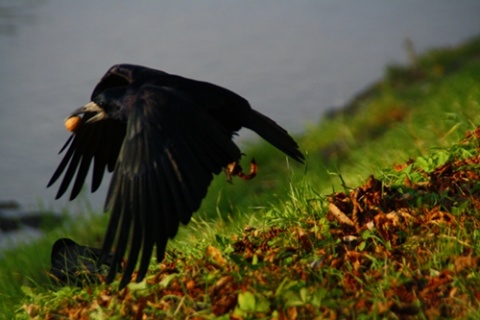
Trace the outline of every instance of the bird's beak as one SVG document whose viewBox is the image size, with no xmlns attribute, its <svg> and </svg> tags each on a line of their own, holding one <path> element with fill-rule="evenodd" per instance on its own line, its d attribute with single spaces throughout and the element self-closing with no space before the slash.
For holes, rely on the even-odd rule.
<svg viewBox="0 0 480 320">
<path fill-rule="evenodd" d="M 67 119 L 73 117 L 78 116 L 84 114 L 94 114 L 91 116 L 87 116 L 84 123 L 92 123 L 107 118 L 107 115 L 105 111 L 99 106 L 94 102 L 89 102 L 89 103 L 79 108 L 72 113 L 70 115 Z"/>
</svg>

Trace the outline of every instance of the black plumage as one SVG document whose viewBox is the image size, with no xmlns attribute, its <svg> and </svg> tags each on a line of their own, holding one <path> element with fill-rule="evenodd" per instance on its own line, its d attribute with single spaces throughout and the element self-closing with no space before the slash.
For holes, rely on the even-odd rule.
<svg viewBox="0 0 480 320">
<path fill-rule="evenodd" d="M 81 116 L 80 123 L 61 151 L 67 150 L 64 157 L 48 184 L 49 187 L 63 175 L 57 195 L 61 197 L 73 181 L 70 199 L 74 199 L 80 191 L 93 161 L 92 193 L 99 187 L 105 170 L 113 171 L 104 210 L 112 212 L 98 263 L 103 263 L 114 247 L 112 267 L 106 281 L 111 282 L 128 248 L 127 260 L 120 286 L 124 287 L 130 280 L 136 265 L 140 260 L 137 278 L 139 282 L 145 277 L 155 244 L 158 262 L 163 259 L 168 238 L 174 238 L 180 223 L 187 224 L 205 196 L 214 174 L 218 174 L 229 164 L 240 159 L 242 153 L 232 140 L 232 135 L 243 127 L 253 130 L 277 148 L 300 163 L 305 160 L 296 143 L 286 131 L 269 118 L 252 109 L 245 99 L 231 91 L 213 84 L 189 79 L 141 66 L 120 64 L 109 69 L 93 91 L 90 103 L 76 110 L 71 116 Z"/>
<path fill-rule="evenodd" d="M 82 285 L 83 282 L 91 283 L 95 283 L 101 278 L 99 275 L 103 276 L 105 270 L 112 266 L 111 262 L 113 255 L 107 255 L 107 258 L 104 262 L 105 267 L 97 263 L 101 250 L 101 249 L 84 246 L 78 244 L 72 240 L 67 238 L 60 238 L 53 244 L 51 255 L 51 265 L 50 274 L 54 280 L 60 283 L 72 285 Z"/>
</svg>

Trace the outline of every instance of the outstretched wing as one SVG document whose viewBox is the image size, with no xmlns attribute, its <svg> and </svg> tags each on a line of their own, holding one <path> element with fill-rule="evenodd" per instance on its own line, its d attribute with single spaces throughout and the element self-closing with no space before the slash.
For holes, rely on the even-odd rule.
<svg viewBox="0 0 480 320">
<path fill-rule="evenodd" d="M 111 216 L 104 242 L 100 262 L 115 248 L 113 266 L 118 266 L 128 248 L 128 256 L 120 287 L 123 288 L 129 281 L 141 254 L 140 263 L 137 281 L 141 281 L 146 274 L 155 243 L 157 247 L 157 259 L 162 260 L 168 238 L 174 237 L 178 230 L 179 222 L 188 223 L 192 215 L 199 207 L 214 174 L 218 174 L 227 164 L 239 159 L 241 155 L 240 150 L 231 140 L 231 134 L 180 92 L 173 89 L 155 86 L 142 86 L 135 99 L 129 101 L 130 112 L 125 138 L 120 151 L 106 200 L 105 209 L 111 211 Z M 111 282 L 116 274 L 116 268 L 112 267 L 106 281 Z"/>
<path fill-rule="evenodd" d="M 67 190 L 71 182 L 74 181 L 69 200 L 73 200 L 79 193 L 86 179 L 86 176 L 93 160 L 94 165 L 91 188 L 92 192 L 96 191 L 100 185 L 106 168 L 109 172 L 113 171 L 125 134 L 126 128 L 125 124 L 107 118 L 106 120 L 95 122 L 80 126 L 70 137 L 59 153 L 61 153 L 68 147 L 67 152 L 47 185 L 48 188 L 59 179 L 63 172 L 65 173 L 55 199 L 60 198 Z M 142 67 L 124 64 L 112 66 L 105 74 L 92 92 L 91 100 L 93 101 L 95 97 L 105 89 L 115 87 L 124 87 L 132 84 L 136 78 L 146 75 L 154 75 L 158 77 L 165 74 L 164 72 Z M 85 122 L 94 114 L 85 114 L 82 121 Z"/>
<path fill-rule="evenodd" d="M 96 191 L 99 187 L 106 169 L 111 172 L 114 168 L 125 134 L 126 129 L 124 124 L 110 120 L 105 120 L 80 127 L 76 132 L 71 135 L 59 153 L 68 148 L 62 160 L 54 173 L 47 186 L 48 188 L 59 179 L 63 172 L 65 172 L 55 199 L 60 198 L 67 190 L 72 181 L 74 181 L 70 196 L 71 201 L 79 194 L 83 185 L 92 162 L 93 160 L 93 171 L 91 188 L 92 192 Z M 86 121 L 87 117 L 82 120 Z"/>
</svg>

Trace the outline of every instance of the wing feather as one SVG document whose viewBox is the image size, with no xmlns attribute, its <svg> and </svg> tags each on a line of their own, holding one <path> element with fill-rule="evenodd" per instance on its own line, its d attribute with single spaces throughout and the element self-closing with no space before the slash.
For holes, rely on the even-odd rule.
<svg viewBox="0 0 480 320">
<path fill-rule="evenodd" d="M 170 89 L 150 86 L 139 91 L 137 99 L 132 100 L 131 111 L 128 121 L 126 134 L 113 175 L 106 202 L 106 209 L 111 211 L 111 218 L 105 239 L 99 264 L 113 248 L 114 252 L 113 265 L 118 265 L 127 252 L 127 260 L 120 287 L 124 287 L 130 280 L 140 256 L 140 265 L 137 282 L 145 276 L 155 243 L 157 245 L 157 260 L 163 259 L 167 239 L 175 236 L 180 222 L 188 223 L 194 211 L 198 210 L 202 200 L 205 196 L 214 173 L 219 173 L 227 164 L 239 159 L 241 154 L 239 149 L 231 140 L 230 133 L 220 128 L 213 119 L 180 93 Z M 112 281 L 116 271 L 112 270 L 106 281 Z M 126 252 L 127 242 L 129 246 Z"/>
<path fill-rule="evenodd" d="M 164 234 L 164 241 L 166 242 L 168 238 L 159 223 L 158 215 L 156 213 L 149 222 L 146 218 L 146 212 L 160 212 L 158 197 L 159 196 L 153 192 L 159 189 L 155 188 L 157 183 L 156 179 L 142 179 L 141 182 L 143 186 L 141 192 L 148 197 L 149 201 L 140 201 L 140 212 L 144 213 L 143 227 L 144 241 L 140 260 L 140 264 L 137 276 L 138 279 L 143 279 L 148 269 L 150 263 L 155 242 L 155 234 Z"/>
<path fill-rule="evenodd" d="M 69 164 L 62 181 L 57 194 L 56 199 L 60 198 L 65 192 L 66 191 L 74 176 L 81 158 L 81 156 L 80 152 L 78 152 L 74 151 Z M 70 200 L 74 197 L 71 193 Z"/>
<path fill-rule="evenodd" d="M 125 200 L 126 204 L 122 204 L 121 202 L 115 203 L 115 204 L 112 210 L 112 214 L 111 219 L 117 220 L 118 218 L 119 223 L 113 224 L 109 222 L 109 230 L 111 226 L 116 232 L 118 227 L 118 233 L 117 237 L 115 241 L 116 245 L 112 262 L 113 267 L 111 268 L 107 277 L 107 282 L 112 282 L 117 272 L 116 267 L 120 266 L 122 260 L 126 251 L 131 228 L 132 216 L 131 204 L 126 201 Z M 123 181 L 120 181 L 121 185 L 120 193 L 126 195 L 128 194 L 128 184 L 123 183 Z M 103 264 L 103 259 L 104 252 L 107 256 L 110 253 L 102 249 L 101 256 L 98 263 L 99 265 Z"/>
<path fill-rule="evenodd" d="M 71 196 L 70 201 L 74 198 L 79 194 L 81 190 L 89 170 L 91 161 L 92 159 L 92 155 L 88 154 L 84 154 L 86 155 L 83 155 L 80 161 L 79 160 L 80 163 L 79 167 L 77 164 L 78 169 L 71 193 Z"/>
<path fill-rule="evenodd" d="M 70 195 L 70 201 L 77 197 L 86 179 L 92 161 L 94 162 L 92 180 L 92 192 L 96 191 L 100 185 L 106 168 L 110 173 L 114 168 L 125 133 L 125 125 L 110 120 L 106 120 L 87 125 L 81 128 L 70 136 L 60 152 L 66 151 L 65 155 L 48 183 L 47 188 L 52 185 L 63 175 L 56 197 L 56 199 L 60 198 L 67 190 L 73 180 L 73 186 Z"/>
</svg>

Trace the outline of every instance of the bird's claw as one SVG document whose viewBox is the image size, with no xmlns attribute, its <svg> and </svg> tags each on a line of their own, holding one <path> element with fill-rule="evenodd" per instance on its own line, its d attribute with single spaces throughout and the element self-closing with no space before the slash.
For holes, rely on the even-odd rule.
<svg viewBox="0 0 480 320">
<path fill-rule="evenodd" d="M 229 164 L 224 168 L 228 182 L 231 182 L 233 177 L 236 176 L 244 180 L 249 180 L 253 179 L 256 175 L 258 168 L 257 163 L 256 165 L 255 159 L 252 159 L 250 163 L 250 172 L 247 174 L 244 173 L 243 170 L 238 161 L 235 161 Z"/>
</svg>

